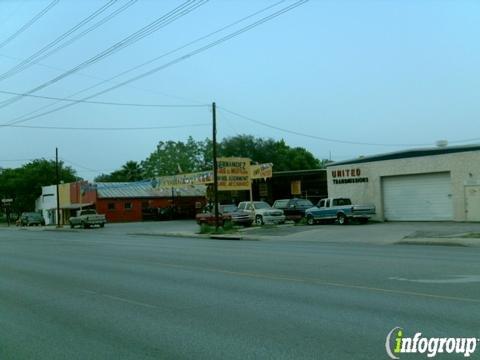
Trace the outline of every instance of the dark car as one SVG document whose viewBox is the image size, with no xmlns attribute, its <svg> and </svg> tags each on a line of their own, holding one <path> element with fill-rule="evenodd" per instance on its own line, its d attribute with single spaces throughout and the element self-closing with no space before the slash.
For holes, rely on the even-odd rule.
<svg viewBox="0 0 480 360">
<path fill-rule="evenodd" d="M 305 211 L 310 208 L 314 207 L 313 203 L 310 200 L 298 198 L 291 199 L 286 199 L 276 200 L 273 205 L 273 208 L 275 208 L 283 210 L 287 220 L 292 220 L 296 222 L 300 221 L 305 215 Z"/>
<path fill-rule="evenodd" d="M 18 223 L 22 226 L 40 225 L 43 226 L 45 225 L 45 221 L 41 214 L 36 212 L 24 212 L 20 217 Z"/>
</svg>

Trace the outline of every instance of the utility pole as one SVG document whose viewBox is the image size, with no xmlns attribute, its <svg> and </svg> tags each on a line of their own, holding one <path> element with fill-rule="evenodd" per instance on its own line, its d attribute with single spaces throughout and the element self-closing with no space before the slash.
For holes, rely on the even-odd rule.
<svg viewBox="0 0 480 360">
<path fill-rule="evenodd" d="M 212 141 L 213 153 L 213 174 L 214 178 L 213 189 L 214 204 L 215 224 L 215 228 L 218 229 L 219 225 L 218 197 L 218 178 L 217 171 L 218 173 L 217 154 L 216 131 L 216 105 L 214 101 L 212 104 L 212 109 L 213 131 Z"/>
<path fill-rule="evenodd" d="M 56 202 L 57 210 L 56 208 L 57 218 L 57 226 L 58 228 L 61 227 L 60 218 L 60 208 L 59 189 L 59 175 L 58 156 L 58 148 L 56 148 L 56 158 L 55 162 L 56 180 Z"/>
</svg>

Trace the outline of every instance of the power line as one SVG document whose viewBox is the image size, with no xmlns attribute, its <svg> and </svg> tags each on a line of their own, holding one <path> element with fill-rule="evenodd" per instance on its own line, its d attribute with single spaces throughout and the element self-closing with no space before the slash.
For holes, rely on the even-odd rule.
<svg viewBox="0 0 480 360">
<path fill-rule="evenodd" d="M 286 133 L 318 140 L 329 142 L 348 144 L 358 145 L 379 146 L 396 146 L 394 147 L 403 146 L 427 146 L 432 144 L 392 144 L 372 143 L 360 142 L 344 140 L 321 137 L 309 134 L 287 129 L 272 125 L 262 121 L 258 120 L 252 118 L 238 113 L 219 106 L 222 110 L 226 112 L 246 120 L 256 124 Z"/>
<path fill-rule="evenodd" d="M 234 26 L 268 10 L 281 4 L 287 0 L 281 0 L 273 4 L 263 8 L 229 24 L 196 39 L 147 61 L 126 70 L 112 77 L 103 80 L 91 86 L 87 87 L 68 96 L 68 98 L 73 97 L 97 87 L 106 83 L 110 83 L 115 79 L 127 74 L 138 69 L 179 51 L 214 35 Z M 43 106 L 10 120 L 8 123 L 15 123 L 19 120 L 23 121 L 25 118 L 27 122 L 30 118 L 26 119 L 28 116 L 39 112 L 52 106 L 60 101 Z M 66 107 L 61 107 L 50 111 L 48 111 L 37 115 L 40 117 L 56 111 L 61 110 Z"/>
<path fill-rule="evenodd" d="M 54 97 L 20 93 L 2 90 L 0 90 L 0 94 L 6 94 L 10 95 L 23 96 L 37 98 L 41 99 L 54 100 L 62 102 L 79 103 L 91 104 L 102 105 L 125 106 L 138 107 L 153 107 L 176 108 L 206 107 L 211 105 L 206 104 L 202 105 L 203 104 L 153 104 L 131 103 L 116 102 L 96 101 L 92 101 L 77 99 L 73 99 Z"/>
<path fill-rule="evenodd" d="M 211 126 L 211 123 L 198 123 L 194 124 L 174 125 L 160 126 L 138 127 L 69 127 L 47 126 L 40 126 L 18 125 L 0 125 L 0 127 L 5 126 L 16 128 L 41 129 L 46 130 L 58 130 L 99 131 L 121 131 L 144 130 L 167 129 L 189 128 L 196 127 L 202 127 Z"/>
<path fill-rule="evenodd" d="M 32 18 L 13 34 L 6 39 L 2 42 L 0 44 L 0 48 L 4 47 L 6 45 L 13 40 L 30 27 L 56 5 L 58 4 L 59 0 L 54 0 L 48 4 L 47 7 L 46 7 Z"/>
<path fill-rule="evenodd" d="M 258 20 L 212 42 L 164 64 L 156 67 L 150 70 L 113 86 L 89 96 L 82 98 L 82 100 L 87 100 L 106 93 L 135 81 L 151 75 L 192 57 L 201 53 L 211 48 L 219 45 L 229 40 L 238 36 L 243 33 L 252 29 L 285 13 L 292 10 L 297 7 L 306 3 L 309 0 L 300 0 Z M 41 117 L 46 115 L 69 107 L 75 105 L 75 103 L 70 103 L 42 113 L 17 120 L 15 119 L 9 122 L 0 125 L 2 127 L 25 122 Z"/>
<path fill-rule="evenodd" d="M 173 10 L 158 18 L 156 20 L 120 41 L 111 46 L 107 49 L 69 70 L 42 84 L 26 92 L 26 94 L 32 94 L 53 84 L 109 56 L 135 43 L 145 37 L 148 36 L 191 12 L 204 4 L 209 0 L 201 0 L 197 2 L 194 0 L 189 0 L 178 6 Z M 23 99 L 23 96 L 16 96 L 1 102 L 0 108 L 7 106 L 19 100 Z"/>
<path fill-rule="evenodd" d="M 106 172 L 110 172 L 115 170 L 97 169 L 93 169 L 80 164 L 67 159 L 63 157 L 59 158 L 66 163 L 76 166 L 84 170 L 91 172 L 99 173 Z"/>
<path fill-rule="evenodd" d="M 131 0 L 122 6 L 100 20 L 69 40 L 65 42 L 54 48 L 48 52 L 38 57 L 22 66 L 16 66 L 17 70 L 14 71 L 10 70 L 10 74 L 4 78 L 10 77 L 18 73 L 23 71 L 64 48 L 69 45 L 73 43 L 86 35 L 112 19 L 124 11 L 137 2 L 137 0 Z"/>
<path fill-rule="evenodd" d="M 83 26 L 105 11 L 110 7 L 115 4 L 116 0 L 111 0 L 103 5 L 91 14 L 82 20 L 74 26 L 62 34 L 45 46 L 30 56 L 19 63 L 9 70 L 4 73 L 0 75 L 0 81 L 5 79 L 22 70 L 26 66 L 37 58 L 44 53 L 56 45 L 75 32 Z"/>
</svg>

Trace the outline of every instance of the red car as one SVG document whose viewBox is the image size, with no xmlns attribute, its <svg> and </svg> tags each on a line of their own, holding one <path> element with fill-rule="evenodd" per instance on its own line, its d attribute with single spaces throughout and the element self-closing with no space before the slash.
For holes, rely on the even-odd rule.
<svg viewBox="0 0 480 360">
<path fill-rule="evenodd" d="M 214 210 L 210 210 L 210 208 L 205 208 L 203 211 L 195 216 L 195 220 L 196 220 L 198 225 L 206 224 L 209 225 L 215 225 L 215 215 Z M 221 227 L 225 222 L 226 221 L 230 221 L 232 220 L 232 216 L 230 214 L 224 213 L 223 214 L 222 209 L 221 204 L 218 208 L 218 222 Z"/>
</svg>

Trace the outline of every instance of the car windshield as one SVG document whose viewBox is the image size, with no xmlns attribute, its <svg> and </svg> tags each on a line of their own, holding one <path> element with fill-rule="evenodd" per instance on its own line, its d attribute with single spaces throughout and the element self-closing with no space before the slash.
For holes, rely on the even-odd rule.
<svg viewBox="0 0 480 360">
<path fill-rule="evenodd" d="M 228 204 L 230 205 L 221 205 L 220 207 L 220 211 L 224 213 L 230 213 L 234 212 L 238 210 L 236 205 L 232 204 Z"/>
<path fill-rule="evenodd" d="M 289 200 L 278 200 L 274 203 L 273 207 L 278 208 L 284 208 L 286 207 Z"/>
<path fill-rule="evenodd" d="M 264 202 L 255 202 L 253 203 L 256 210 L 257 209 L 264 209 L 271 208 L 271 207 L 268 203 Z"/>
<path fill-rule="evenodd" d="M 85 210 L 80 213 L 83 215 L 87 215 L 96 214 L 96 211 L 94 210 Z"/>
<path fill-rule="evenodd" d="M 298 200 L 297 203 L 298 206 L 307 207 L 307 206 L 312 207 L 313 207 L 313 203 L 309 200 Z"/>
</svg>

